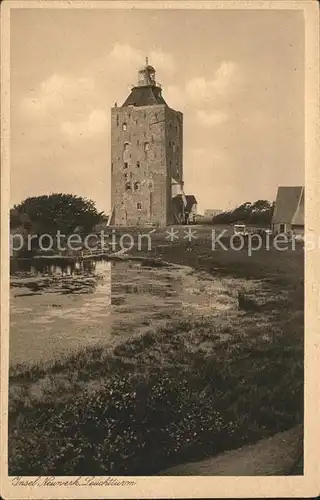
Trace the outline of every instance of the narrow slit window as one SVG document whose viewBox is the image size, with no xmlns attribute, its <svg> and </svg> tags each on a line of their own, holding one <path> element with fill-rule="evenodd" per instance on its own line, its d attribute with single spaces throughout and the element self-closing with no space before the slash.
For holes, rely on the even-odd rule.
<svg viewBox="0 0 320 500">
<path fill-rule="evenodd" d="M 140 161 L 137 161 L 136 163 L 136 167 L 139 168 L 140 168 Z"/>
<path fill-rule="evenodd" d="M 128 163 L 126 162 L 124 162 L 124 169 L 127 169 L 128 167 Z"/>
<path fill-rule="evenodd" d="M 142 205 L 141 202 L 138 202 L 137 205 L 137 209 L 140 210 L 142 209 Z"/>
</svg>

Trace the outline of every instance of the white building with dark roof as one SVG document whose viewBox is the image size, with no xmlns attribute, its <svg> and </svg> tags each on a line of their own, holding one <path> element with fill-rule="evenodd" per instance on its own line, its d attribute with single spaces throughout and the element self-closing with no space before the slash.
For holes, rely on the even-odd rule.
<svg viewBox="0 0 320 500">
<path fill-rule="evenodd" d="M 275 233 L 287 233 L 292 231 L 296 234 L 304 234 L 304 193 L 305 189 L 304 186 L 280 186 L 278 189 L 272 221 L 272 231 Z"/>
</svg>

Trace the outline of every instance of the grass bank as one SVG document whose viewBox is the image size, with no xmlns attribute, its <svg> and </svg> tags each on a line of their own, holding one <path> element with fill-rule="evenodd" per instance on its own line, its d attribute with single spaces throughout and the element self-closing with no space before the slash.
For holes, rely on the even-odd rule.
<svg viewBox="0 0 320 500">
<path fill-rule="evenodd" d="M 168 262 L 178 262 L 216 274 L 260 280 L 260 286 L 255 289 L 255 309 L 246 308 L 212 317 L 190 315 L 181 319 L 178 312 L 160 327 L 150 327 L 143 335 L 120 344 L 111 352 L 101 347 L 86 349 L 51 364 L 12 367 L 10 375 L 9 442 L 9 473 L 16 475 L 94 475 L 117 474 L 137 475 L 154 474 L 174 464 L 195 460 L 249 443 L 302 423 L 303 417 L 303 252 L 293 252 L 279 255 L 277 262 L 264 252 L 249 261 L 245 253 L 235 252 L 232 257 L 213 253 L 201 245 L 187 252 L 179 245 L 157 249 Z"/>
</svg>

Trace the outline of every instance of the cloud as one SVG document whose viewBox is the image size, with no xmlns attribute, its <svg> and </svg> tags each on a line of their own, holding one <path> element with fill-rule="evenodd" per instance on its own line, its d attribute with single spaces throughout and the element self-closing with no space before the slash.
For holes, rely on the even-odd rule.
<svg viewBox="0 0 320 500">
<path fill-rule="evenodd" d="M 216 109 L 203 110 L 199 109 L 205 105 L 209 108 L 213 106 L 217 107 L 218 102 L 223 102 L 226 106 L 233 93 L 239 90 L 243 81 L 240 69 L 236 63 L 232 61 L 222 61 L 213 74 L 212 78 L 195 77 L 179 85 L 169 85 L 165 88 L 164 95 L 167 102 L 171 107 L 184 111 L 192 111 L 197 121 L 203 125 L 208 127 L 222 123 L 228 120 L 227 112 L 223 112 Z"/>
<path fill-rule="evenodd" d="M 127 44 L 115 43 L 109 53 L 95 60 L 78 75 L 69 75 L 54 73 L 41 82 L 37 87 L 29 91 L 20 101 L 20 109 L 28 119 L 43 117 L 48 114 L 65 113 L 73 115 L 79 111 L 83 113 L 83 107 L 91 107 L 96 99 L 99 83 L 104 80 L 106 84 L 103 89 L 106 100 L 110 89 L 115 89 L 109 93 L 116 97 L 116 89 L 123 84 L 124 89 L 131 79 L 135 77 L 138 68 L 145 63 L 145 55 L 143 51 Z M 150 51 L 149 56 L 149 61 L 158 70 L 169 73 L 174 71 L 175 65 L 172 55 L 161 51 Z M 112 66 L 112 73 L 108 70 Z"/>
<path fill-rule="evenodd" d="M 185 106 L 187 101 L 186 100 L 185 94 L 183 89 L 176 85 L 168 85 L 165 89 L 164 94 L 163 94 L 166 101 L 171 108 L 178 110 L 183 110 Z"/>
<path fill-rule="evenodd" d="M 223 96 L 235 88 L 241 81 L 241 77 L 239 69 L 236 63 L 232 61 L 223 61 L 215 72 L 212 79 L 208 80 L 202 77 L 197 77 L 193 78 L 186 83 L 185 91 L 188 99 L 195 101 L 211 100 L 216 96 Z"/>
<path fill-rule="evenodd" d="M 154 66 L 158 70 L 170 72 L 174 71 L 175 67 L 174 60 L 171 54 L 165 53 L 161 51 L 152 51 L 148 54 L 127 44 L 122 44 L 116 43 L 113 47 L 109 55 L 110 58 L 114 61 L 120 62 L 138 67 L 145 65 L 145 60 L 146 54 L 149 59 L 149 63 Z"/>
<path fill-rule="evenodd" d="M 86 138 L 90 138 L 100 134 L 106 130 L 108 123 L 108 119 L 106 113 L 102 110 L 96 109 L 91 111 L 86 120 L 74 122 L 68 121 L 62 123 L 61 127 L 61 131 L 68 136 L 73 139 L 82 137 Z"/>
<path fill-rule="evenodd" d="M 53 112 L 62 108 L 65 106 L 66 101 L 73 99 L 85 99 L 87 94 L 92 92 L 94 89 L 94 82 L 92 78 L 85 77 L 77 78 L 70 77 L 54 73 L 48 78 L 40 83 L 38 92 L 31 90 L 28 95 L 22 99 L 22 109 L 30 115 L 35 114 L 35 115 L 44 114 L 48 112 Z"/>
<path fill-rule="evenodd" d="M 228 119 L 228 115 L 224 112 L 220 111 L 216 111 L 208 112 L 202 110 L 198 110 L 196 113 L 196 117 L 199 123 L 203 125 L 208 127 L 217 125 L 226 122 Z"/>
</svg>

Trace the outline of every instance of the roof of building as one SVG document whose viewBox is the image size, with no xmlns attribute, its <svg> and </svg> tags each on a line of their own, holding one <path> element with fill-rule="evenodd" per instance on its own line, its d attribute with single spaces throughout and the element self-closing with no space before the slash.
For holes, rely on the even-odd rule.
<svg viewBox="0 0 320 500">
<path fill-rule="evenodd" d="M 144 86 L 139 86 L 133 87 L 130 94 L 125 101 L 121 107 L 130 106 L 144 106 L 157 105 L 162 104 L 167 105 L 163 97 L 162 98 L 161 88 L 155 85 L 148 85 Z"/>
<path fill-rule="evenodd" d="M 155 72 L 155 68 L 152 66 L 148 64 L 148 65 L 142 68 L 141 71 L 144 70 L 148 70 L 150 72 Z"/>
<path fill-rule="evenodd" d="M 194 195 L 185 195 L 186 201 L 185 211 L 188 212 L 192 209 L 193 205 L 197 204 L 197 201 Z M 182 194 L 178 194 L 172 199 L 176 200 L 180 200 L 183 202 Z"/>
<path fill-rule="evenodd" d="M 280 186 L 278 189 L 276 201 L 273 215 L 272 220 L 272 224 L 282 223 L 298 225 L 304 225 L 304 186 Z"/>
</svg>

